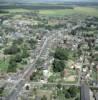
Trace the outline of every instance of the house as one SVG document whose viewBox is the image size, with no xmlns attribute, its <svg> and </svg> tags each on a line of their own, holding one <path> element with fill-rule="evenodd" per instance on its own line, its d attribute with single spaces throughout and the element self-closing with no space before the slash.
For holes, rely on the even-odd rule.
<svg viewBox="0 0 98 100">
<path fill-rule="evenodd" d="M 36 95 L 35 100 L 41 100 L 41 97 L 37 96 Z"/>
<path fill-rule="evenodd" d="M 9 36 L 10 38 L 17 39 L 25 37 L 24 36 L 24 34 L 19 32 L 12 32 L 14 33 L 10 33 Z"/>
</svg>

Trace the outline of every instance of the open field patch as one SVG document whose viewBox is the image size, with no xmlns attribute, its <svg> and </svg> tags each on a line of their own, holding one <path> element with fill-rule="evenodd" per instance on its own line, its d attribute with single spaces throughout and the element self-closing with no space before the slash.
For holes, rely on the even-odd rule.
<svg viewBox="0 0 98 100">
<path fill-rule="evenodd" d="M 94 16 L 98 16 L 98 10 L 96 8 L 86 7 L 76 7 L 73 9 L 65 9 L 61 10 L 63 9 L 59 10 L 40 10 L 39 13 L 45 15 L 67 15 L 80 14 Z"/>
</svg>

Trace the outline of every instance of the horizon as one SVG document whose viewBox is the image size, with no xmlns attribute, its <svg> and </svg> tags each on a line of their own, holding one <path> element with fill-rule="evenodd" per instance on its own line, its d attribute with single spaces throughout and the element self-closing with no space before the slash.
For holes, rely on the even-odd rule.
<svg viewBox="0 0 98 100">
<path fill-rule="evenodd" d="M 46 3 L 59 2 L 98 2 L 98 0 L 20 0 L 22 1 L 18 0 L 0 0 L 0 2 L 4 2 L 7 3 L 5 2 L 10 3 L 10 2 L 17 3 L 21 3 L 19 2 L 23 3 L 21 2 L 28 3 Z"/>
</svg>

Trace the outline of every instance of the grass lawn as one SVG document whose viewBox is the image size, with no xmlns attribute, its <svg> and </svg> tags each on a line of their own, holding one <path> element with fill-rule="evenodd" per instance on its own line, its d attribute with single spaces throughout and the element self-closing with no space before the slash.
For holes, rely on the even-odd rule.
<svg viewBox="0 0 98 100">
<path fill-rule="evenodd" d="M 8 60 L 3 61 L 5 60 L 0 60 L 0 70 L 3 71 L 7 71 L 8 65 Z"/>
<path fill-rule="evenodd" d="M 47 98 L 47 100 L 51 100 L 52 91 L 50 90 L 37 90 L 37 96 L 43 97 L 45 95 Z"/>
<path fill-rule="evenodd" d="M 7 70 L 9 63 L 9 59 L 4 60 L 6 61 L 2 60 L 0 60 L 0 70 L 3 71 L 7 71 Z M 16 67 L 22 70 L 24 68 L 25 64 L 24 65 L 20 63 L 17 63 L 18 66 Z"/>
</svg>

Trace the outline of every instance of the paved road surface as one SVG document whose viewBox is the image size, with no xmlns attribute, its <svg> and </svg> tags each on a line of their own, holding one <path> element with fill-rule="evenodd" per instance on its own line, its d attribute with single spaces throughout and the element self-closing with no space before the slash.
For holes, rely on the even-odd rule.
<svg viewBox="0 0 98 100">
<path fill-rule="evenodd" d="M 39 53 L 36 57 L 34 61 L 33 62 L 24 73 L 20 81 L 16 84 L 15 89 L 13 89 L 9 96 L 8 96 L 6 100 L 17 100 L 17 96 L 24 85 L 25 83 L 26 82 L 22 79 L 25 79 L 29 77 L 29 76 L 35 68 L 34 65 L 35 65 L 37 61 L 40 57 L 43 52 L 45 52 L 45 49 L 47 52 L 47 42 L 48 44 L 51 40 L 52 38 L 53 40 L 54 35 L 49 36 L 51 37 L 47 37 L 43 44 L 43 45 Z"/>
</svg>

